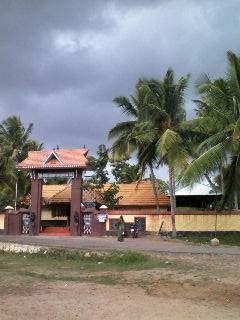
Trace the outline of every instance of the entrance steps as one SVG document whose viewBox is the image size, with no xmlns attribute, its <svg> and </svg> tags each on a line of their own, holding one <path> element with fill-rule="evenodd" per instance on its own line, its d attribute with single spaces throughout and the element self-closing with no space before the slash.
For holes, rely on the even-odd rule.
<svg viewBox="0 0 240 320">
<path fill-rule="evenodd" d="M 41 235 L 52 236 L 68 236 L 70 235 L 70 231 L 69 227 L 45 227 L 43 231 L 39 234 Z"/>
</svg>

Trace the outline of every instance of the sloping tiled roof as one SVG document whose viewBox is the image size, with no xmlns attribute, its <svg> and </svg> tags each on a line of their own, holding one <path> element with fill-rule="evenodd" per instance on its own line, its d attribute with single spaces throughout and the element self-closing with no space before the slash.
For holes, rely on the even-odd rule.
<svg viewBox="0 0 240 320">
<path fill-rule="evenodd" d="M 154 195 L 151 182 L 147 181 L 143 181 L 138 184 L 137 183 L 125 184 L 118 184 L 119 188 L 119 192 L 117 196 L 123 197 L 119 202 L 118 206 L 155 206 L 156 204 L 155 196 Z M 70 202 L 71 198 L 71 185 L 62 185 L 62 188 L 56 190 L 55 194 L 49 193 L 49 197 L 47 202 L 52 203 L 65 203 Z M 94 191 L 83 190 L 83 202 L 88 202 L 95 201 L 95 196 Z M 165 207 L 169 206 L 170 202 L 168 197 L 163 193 L 159 191 L 159 198 L 160 206 Z M 55 187 L 48 185 L 43 185 L 43 195 L 47 193 L 46 188 Z M 104 190 L 108 189 L 110 184 L 104 185 Z M 98 196 L 96 200 L 100 202 Z"/>
<path fill-rule="evenodd" d="M 27 158 L 17 165 L 17 169 L 38 169 L 61 168 L 59 169 L 68 168 L 81 168 L 87 166 L 87 161 L 86 157 L 89 150 L 83 148 L 81 149 L 70 149 L 50 150 L 34 151 L 30 151 Z"/>
<path fill-rule="evenodd" d="M 42 192 L 43 201 L 46 203 L 69 203 L 71 200 L 71 185 L 67 184 L 63 185 L 43 185 Z M 95 191 L 93 190 L 83 190 L 82 201 L 83 202 L 94 202 L 95 200 Z"/>
<path fill-rule="evenodd" d="M 122 197 L 119 201 L 118 206 L 156 206 L 156 202 L 151 182 L 149 181 L 142 181 L 138 183 L 124 184 L 118 184 L 119 190 L 117 197 Z M 160 206 L 161 206 L 165 207 L 170 205 L 170 201 L 168 197 L 163 193 L 159 191 L 158 194 Z M 107 184 L 103 186 L 105 191 L 111 185 Z"/>
<path fill-rule="evenodd" d="M 49 202 L 47 201 L 55 195 L 62 191 L 62 190 L 66 188 L 66 185 L 47 185 L 43 184 L 42 191 L 42 197 L 44 202 Z"/>
</svg>

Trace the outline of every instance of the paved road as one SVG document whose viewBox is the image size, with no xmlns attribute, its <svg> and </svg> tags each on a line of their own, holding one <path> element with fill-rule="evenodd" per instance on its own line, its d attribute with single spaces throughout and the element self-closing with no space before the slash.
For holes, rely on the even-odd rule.
<svg viewBox="0 0 240 320">
<path fill-rule="evenodd" d="M 92 249 L 118 249 L 127 250 L 131 249 L 147 251 L 160 252 L 181 253 L 204 254 L 221 254 L 240 255 L 240 247 L 221 246 L 217 247 L 212 247 L 208 245 L 201 245 L 187 244 L 186 242 L 177 240 L 164 240 L 156 236 L 155 238 L 150 239 L 143 237 L 144 238 L 133 239 L 127 238 L 124 242 L 120 243 L 113 237 L 66 237 L 44 236 L 10 236 L 0 235 L 0 242 L 15 242 L 23 244 L 27 244 L 56 247 L 79 249 L 89 250 Z"/>
</svg>

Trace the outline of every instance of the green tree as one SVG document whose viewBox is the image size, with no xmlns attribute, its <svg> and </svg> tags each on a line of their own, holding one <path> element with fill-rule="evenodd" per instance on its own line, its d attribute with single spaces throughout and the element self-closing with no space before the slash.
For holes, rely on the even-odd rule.
<svg viewBox="0 0 240 320">
<path fill-rule="evenodd" d="M 184 128 L 200 134 L 204 132 L 207 136 L 198 147 L 197 152 L 198 156 L 194 159 L 183 173 L 181 180 L 182 184 L 187 185 L 192 184 L 204 178 L 206 173 L 212 176 L 220 175 L 223 194 L 223 201 L 222 205 L 228 204 L 233 205 L 238 209 L 240 180 L 240 161 L 240 100 L 240 58 L 230 51 L 227 52 L 228 66 L 228 71 L 225 77 L 212 80 L 205 76 L 198 86 L 198 90 L 201 98 L 195 101 L 198 107 L 197 112 L 198 117 L 185 123 Z"/>
<path fill-rule="evenodd" d="M 184 98 L 184 93 L 188 83 L 189 75 L 181 78 L 176 82 L 174 80 L 174 73 L 170 68 L 162 81 L 154 79 L 142 79 L 137 83 L 135 96 L 131 96 L 131 99 L 123 97 L 118 97 L 114 100 L 123 111 L 134 119 L 134 120 L 117 124 L 109 133 L 109 138 L 115 139 L 112 148 L 119 156 L 127 156 L 134 151 L 137 151 L 138 162 L 143 174 L 149 167 L 151 172 L 150 176 L 154 182 L 153 185 L 157 199 L 157 189 L 153 168 L 162 164 L 167 164 L 169 169 L 169 178 L 172 226 L 172 236 L 176 236 L 175 215 L 176 208 L 175 189 L 175 178 L 181 167 L 186 166 L 187 152 L 183 144 L 183 140 L 178 128 L 180 124 L 185 118 L 185 111 L 183 106 Z"/>
<path fill-rule="evenodd" d="M 30 179 L 26 172 L 17 172 L 16 168 L 16 164 L 20 162 L 26 158 L 28 151 L 34 150 L 38 150 L 42 149 L 42 144 L 39 144 L 34 140 L 30 138 L 33 128 L 33 124 L 31 124 L 26 128 L 26 130 L 19 117 L 13 116 L 3 121 L 0 125 L 0 185 L 1 189 L 0 194 L 0 205 L 4 206 L 8 204 L 13 205 L 16 200 L 15 206 L 17 203 L 17 199 L 15 194 L 16 182 L 18 186 L 18 199 L 24 196 L 30 191 Z"/>
<path fill-rule="evenodd" d="M 147 85 L 150 89 L 152 94 L 151 99 L 151 110 L 145 122 L 140 123 L 140 127 L 138 139 L 140 143 L 148 144 L 152 149 L 159 161 L 159 164 L 167 164 L 169 171 L 169 185 L 172 223 L 172 236 L 175 237 L 176 235 L 175 212 L 176 214 L 176 198 L 175 194 L 176 188 L 176 184 L 175 180 L 180 171 L 187 163 L 188 152 L 185 146 L 183 137 L 180 130 L 180 125 L 183 120 L 185 120 L 184 95 L 189 79 L 189 75 L 182 77 L 177 81 L 175 82 L 173 70 L 168 69 L 162 81 L 154 79 L 146 80 L 142 80 L 143 85 Z M 140 164 L 145 162 L 144 154 L 139 157 Z"/>
<path fill-rule="evenodd" d="M 158 178 L 157 181 L 159 188 L 165 195 L 168 195 L 170 192 L 170 188 L 169 183 L 163 180 Z"/>
<path fill-rule="evenodd" d="M 140 178 L 139 170 L 138 165 L 132 165 L 123 160 L 120 161 L 116 162 L 115 162 L 111 164 L 112 168 L 112 173 L 117 183 L 130 183 L 138 181 Z"/>
<path fill-rule="evenodd" d="M 88 163 L 90 168 L 94 173 L 88 181 L 89 183 L 94 185 L 99 188 L 100 188 L 106 183 L 109 181 L 108 174 L 108 172 L 106 168 L 109 160 L 108 153 L 109 155 L 109 150 L 107 149 L 105 145 L 101 144 L 98 148 L 97 153 L 97 158 L 90 156 L 88 158 Z"/>
<path fill-rule="evenodd" d="M 108 188 L 104 190 L 99 190 L 100 202 L 107 206 L 109 209 L 113 209 L 115 205 L 117 205 L 122 197 L 123 196 L 118 196 L 117 198 L 117 195 L 119 191 L 119 187 L 114 183 L 111 183 Z"/>
<path fill-rule="evenodd" d="M 104 186 L 109 180 L 108 174 L 107 167 L 109 160 L 109 151 L 104 144 L 100 144 L 98 148 L 97 153 L 97 157 L 88 157 L 88 164 L 90 168 L 94 173 L 91 178 L 83 182 L 83 187 L 86 189 L 94 189 L 98 193 L 101 203 L 106 205 L 107 207 L 112 208 L 117 204 L 120 198 L 117 195 L 119 188 L 114 184 L 110 184 L 106 189 Z"/>
<path fill-rule="evenodd" d="M 154 173 L 154 167 L 157 161 L 155 150 L 155 145 L 148 141 L 146 142 L 139 142 L 138 136 L 140 127 L 142 132 L 141 123 L 146 123 L 146 120 L 152 112 L 152 93 L 149 87 L 143 84 L 141 80 L 136 84 L 135 94 L 129 97 L 119 96 L 113 100 L 117 107 L 120 108 L 125 115 L 129 116 L 130 121 L 121 122 L 116 124 L 109 132 L 108 136 L 110 140 L 114 140 L 111 149 L 113 161 L 119 161 L 128 159 L 133 152 L 137 152 L 137 158 L 144 159 L 139 167 L 140 171 L 140 178 L 143 177 L 148 168 L 151 172 L 150 176 L 156 201 L 157 210 L 160 214 L 160 207 L 156 179 Z"/>
</svg>

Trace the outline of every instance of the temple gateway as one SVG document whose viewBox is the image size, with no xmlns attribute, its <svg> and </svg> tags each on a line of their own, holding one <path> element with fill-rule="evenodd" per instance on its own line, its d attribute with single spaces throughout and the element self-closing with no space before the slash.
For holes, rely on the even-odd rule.
<svg viewBox="0 0 240 320">
<path fill-rule="evenodd" d="M 69 214 L 69 224 L 65 230 L 73 236 L 83 235 L 82 234 L 87 231 L 84 228 L 83 217 L 85 213 L 85 219 L 92 219 L 91 228 L 91 233 L 96 235 L 105 229 L 104 223 L 100 224 L 96 218 L 96 208 L 81 208 L 82 198 L 82 179 L 83 171 L 87 169 L 87 157 L 88 150 L 84 148 L 80 149 L 54 150 L 34 151 L 28 152 L 28 157 L 16 166 L 18 170 L 24 170 L 29 172 L 31 177 L 31 200 L 30 205 L 29 228 L 28 233 L 31 235 L 38 235 L 42 229 L 41 223 L 42 201 L 42 189 L 43 181 L 54 178 L 68 178 L 71 182 L 71 198 Z"/>
</svg>

